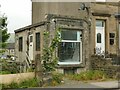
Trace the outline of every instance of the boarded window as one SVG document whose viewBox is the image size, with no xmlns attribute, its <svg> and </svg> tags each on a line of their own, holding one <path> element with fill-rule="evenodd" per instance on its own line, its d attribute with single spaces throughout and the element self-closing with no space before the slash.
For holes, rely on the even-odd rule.
<svg viewBox="0 0 120 90">
<path fill-rule="evenodd" d="M 19 40 L 19 51 L 22 51 L 23 49 L 23 37 L 20 37 Z"/>
<path fill-rule="evenodd" d="M 101 33 L 98 33 L 97 36 L 97 43 L 101 43 Z"/>
<path fill-rule="evenodd" d="M 36 33 L 36 51 L 40 51 L 40 33 L 38 33 L 40 32 Z"/>
</svg>

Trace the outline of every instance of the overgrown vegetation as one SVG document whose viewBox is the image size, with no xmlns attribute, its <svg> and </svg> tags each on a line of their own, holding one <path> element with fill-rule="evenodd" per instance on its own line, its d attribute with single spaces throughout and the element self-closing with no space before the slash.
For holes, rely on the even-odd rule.
<svg viewBox="0 0 120 90">
<path fill-rule="evenodd" d="M 0 74 L 10 74 L 19 73 L 20 67 L 19 69 L 19 64 L 15 62 L 9 62 L 6 60 L 2 59 L 2 61 L 0 58 L 0 62 L 2 66 L 1 65 L 1 69 Z"/>
<path fill-rule="evenodd" d="M 9 84 L 1 84 L 3 90 L 4 89 L 9 89 L 22 88 L 28 88 L 35 87 L 39 87 L 39 83 L 38 79 L 34 78 L 30 79 L 28 79 L 20 82 L 20 83 L 13 82 Z M 58 73 L 53 73 L 52 76 L 52 78 L 50 79 L 51 80 L 43 84 L 45 85 L 43 85 L 44 87 L 49 86 L 55 86 L 61 84 L 61 82 L 63 79 L 63 75 Z"/>
<path fill-rule="evenodd" d="M 57 64 L 58 59 L 55 54 L 55 51 L 57 47 L 59 42 L 61 41 L 60 34 L 60 28 L 57 28 L 56 32 L 55 30 L 55 34 L 51 39 L 50 31 L 44 31 L 44 38 L 43 53 L 42 57 L 43 67 L 43 71 L 45 72 L 54 71 Z"/>
<path fill-rule="evenodd" d="M 48 83 L 44 83 L 43 87 L 44 85 L 44 87 L 49 86 L 55 86 L 61 84 L 63 80 L 64 75 L 59 73 L 52 73 L 52 78 L 48 81 L 46 82 Z"/>
<path fill-rule="evenodd" d="M 10 84 L 2 84 L 2 89 L 8 89 L 11 88 L 9 89 L 15 88 L 13 89 L 18 88 L 25 88 L 34 87 L 38 87 L 38 82 L 36 78 L 32 78 L 32 79 L 25 80 L 19 83 L 13 82 Z"/>
<path fill-rule="evenodd" d="M 11 72 L 7 71 L 0 71 L 0 75 L 3 74 L 1 75 L 6 74 L 11 74 Z"/>
<path fill-rule="evenodd" d="M 90 70 L 91 71 L 86 71 L 79 73 L 81 74 L 68 75 L 66 76 L 70 79 L 80 81 L 85 81 L 92 80 L 103 81 L 107 79 L 108 77 L 104 72 L 95 70 L 94 71 Z"/>
</svg>

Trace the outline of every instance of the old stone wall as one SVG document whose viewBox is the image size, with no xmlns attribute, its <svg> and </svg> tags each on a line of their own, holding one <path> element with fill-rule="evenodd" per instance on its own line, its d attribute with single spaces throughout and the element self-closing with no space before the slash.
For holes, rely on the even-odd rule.
<svg viewBox="0 0 120 90">
<path fill-rule="evenodd" d="M 92 56 L 91 57 L 91 69 L 94 70 L 99 70 L 104 72 L 110 77 L 117 78 L 118 76 L 116 75 L 118 75 L 120 70 L 120 66 L 118 65 L 113 65 L 112 58 L 106 58 L 99 56 L 94 56 L 96 55 Z"/>
</svg>

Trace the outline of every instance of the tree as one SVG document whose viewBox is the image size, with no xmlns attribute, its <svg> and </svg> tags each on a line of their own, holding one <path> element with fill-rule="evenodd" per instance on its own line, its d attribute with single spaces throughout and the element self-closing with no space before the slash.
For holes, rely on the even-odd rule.
<svg viewBox="0 0 120 90">
<path fill-rule="evenodd" d="M 11 34 L 7 33 L 7 17 L 6 17 L 3 15 L 4 16 L 0 16 L 0 48 L 5 48 L 7 39 L 8 39 L 10 35 Z"/>
</svg>

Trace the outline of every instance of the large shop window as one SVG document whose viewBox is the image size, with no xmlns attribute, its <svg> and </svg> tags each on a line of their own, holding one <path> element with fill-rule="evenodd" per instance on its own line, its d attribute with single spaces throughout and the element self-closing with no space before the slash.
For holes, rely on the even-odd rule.
<svg viewBox="0 0 120 90">
<path fill-rule="evenodd" d="M 61 38 L 62 40 L 59 44 L 58 50 L 59 64 L 71 64 L 69 63 L 74 64 L 79 64 L 81 59 L 80 56 L 81 58 L 81 44 L 82 46 L 80 38 L 81 32 L 80 31 L 70 30 L 62 30 L 61 33 Z"/>
</svg>

